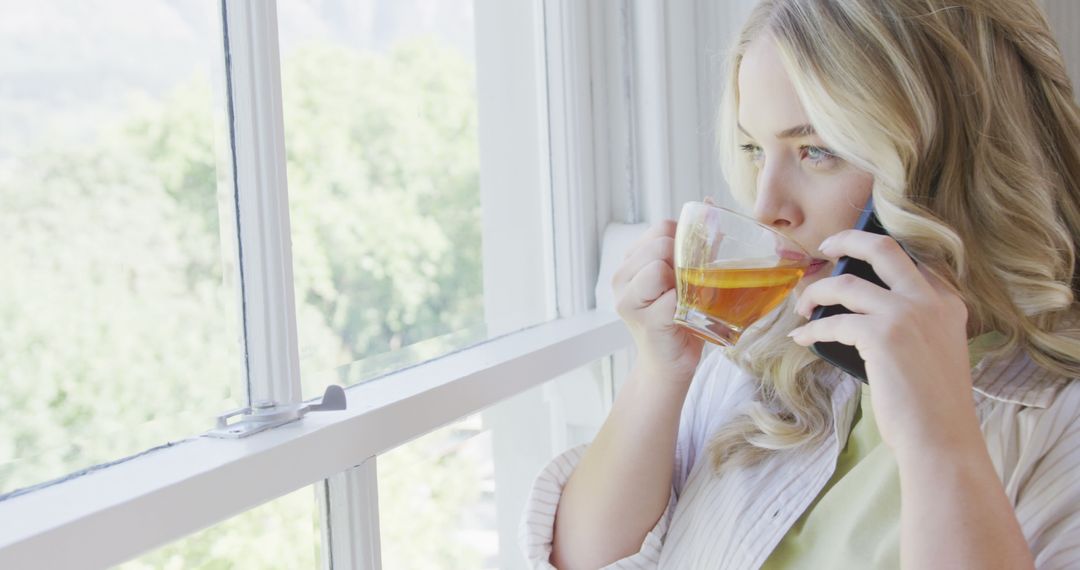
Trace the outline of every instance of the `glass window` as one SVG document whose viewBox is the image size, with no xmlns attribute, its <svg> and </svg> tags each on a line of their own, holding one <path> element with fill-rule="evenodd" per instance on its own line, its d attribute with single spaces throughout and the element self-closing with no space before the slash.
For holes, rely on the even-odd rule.
<svg viewBox="0 0 1080 570">
<path fill-rule="evenodd" d="M 305 398 L 315 396 L 330 382 L 352 383 L 436 356 L 486 338 L 482 287 L 481 230 L 472 0 L 374 0 L 362 2 L 326 2 L 314 0 L 280 0 L 278 4 L 289 194 L 300 355 Z"/>
<path fill-rule="evenodd" d="M 210 568 L 218 570 L 236 569 L 285 570 L 316 569 L 321 567 L 321 537 L 320 510 L 312 487 L 306 487 L 296 491 L 123 564 L 116 570 L 179 570 L 199 568 Z"/>
<path fill-rule="evenodd" d="M 45 0 L 31 3 L 6 2 L 0 30 L 0 154 L 0 251 L 5 277 L 0 280 L 0 412 L 5 428 L 0 431 L 0 494 L 212 428 L 214 415 L 240 404 L 243 391 L 233 271 L 230 170 L 223 106 L 220 7 L 217 1 Z"/>
<path fill-rule="evenodd" d="M 498 553 L 498 535 L 495 526 L 494 481 L 491 432 L 485 429 L 479 414 L 431 433 L 379 457 L 378 464 L 381 547 L 383 568 L 494 568 Z"/>
<path fill-rule="evenodd" d="M 525 568 L 517 542 L 517 529 L 534 478 L 555 455 L 572 446 L 592 440 L 607 411 L 610 400 L 610 359 L 606 358 L 511 398 L 485 411 L 435 431 L 377 457 L 382 564 L 383 568 Z"/>
</svg>

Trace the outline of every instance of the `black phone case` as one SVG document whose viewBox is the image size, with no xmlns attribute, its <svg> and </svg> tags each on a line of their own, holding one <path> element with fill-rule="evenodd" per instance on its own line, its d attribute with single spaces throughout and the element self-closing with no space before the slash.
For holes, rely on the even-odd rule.
<svg viewBox="0 0 1080 570">
<path fill-rule="evenodd" d="M 867 379 L 865 363 L 855 347 L 836 342 L 816 342 L 810 348 L 815 354 L 865 383 Z M 850 274 L 866 280 L 886 289 L 890 289 L 874 271 L 871 265 L 865 261 L 845 256 L 840 258 L 831 276 Z M 872 199 L 867 202 L 864 210 L 854 228 L 881 235 L 890 235 L 881 225 L 874 211 Z M 831 316 L 853 312 L 841 305 L 831 305 L 829 306 L 818 306 L 811 315 L 810 321 Z"/>
</svg>

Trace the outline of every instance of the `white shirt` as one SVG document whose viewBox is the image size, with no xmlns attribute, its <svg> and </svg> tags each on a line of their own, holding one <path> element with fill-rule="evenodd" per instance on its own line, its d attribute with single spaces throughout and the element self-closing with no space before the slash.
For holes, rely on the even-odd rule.
<svg viewBox="0 0 1080 570">
<path fill-rule="evenodd" d="M 773 456 L 753 467 L 726 470 L 722 476 L 715 475 L 706 454 L 708 440 L 718 427 L 734 418 L 753 397 L 755 380 L 716 350 L 707 355 L 697 370 L 682 410 L 676 449 L 673 488 L 667 508 L 637 553 L 611 564 L 608 568 L 758 569 L 831 477 L 859 402 L 860 382 L 839 372 L 831 379 L 834 434 L 820 444 Z M 983 358 L 972 371 L 975 405 L 989 453 L 1039 568 L 1080 568 L 1080 406 L 1080 384 L 1041 369 L 1024 354 L 1009 358 Z M 549 569 L 555 512 L 562 489 L 585 450 L 584 444 L 557 456 L 537 478 L 520 527 L 522 546 L 531 567 Z M 851 561 L 851 568 L 869 567 L 859 561 Z"/>
</svg>

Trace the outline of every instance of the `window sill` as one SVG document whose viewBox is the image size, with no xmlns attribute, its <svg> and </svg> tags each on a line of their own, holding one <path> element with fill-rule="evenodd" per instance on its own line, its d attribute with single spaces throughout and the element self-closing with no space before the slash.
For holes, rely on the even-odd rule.
<svg viewBox="0 0 1080 570">
<path fill-rule="evenodd" d="M 595 311 L 539 325 L 346 390 L 348 410 L 310 414 L 299 421 L 240 440 L 199 438 L 159 450 L 113 466 L 0 502 L 0 567 L 95 567 L 113 565 L 296 489 L 338 473 L 434 429 L 630 345 L 630 336 L 615 314 Z"/>
</svg>

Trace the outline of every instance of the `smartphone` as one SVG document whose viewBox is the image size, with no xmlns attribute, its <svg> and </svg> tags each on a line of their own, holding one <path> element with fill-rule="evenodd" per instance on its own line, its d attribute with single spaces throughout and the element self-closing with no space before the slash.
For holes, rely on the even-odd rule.
<svg viewBox="0 0 1080 570">
<path fill-rule="evenodd" d="M 855 347 L 837 342 L 818 342 L 811 345 L 811 349 L 815 354 L 865 383 L 867 382 L 865 363 Z M 831 276 L 850 274 L 866 280 L 886 289 L 890 289 L 874 271 L 871 265 L 865 261 L 845 256 L 840 258 Z M 856 224 L 855 229 L 888 236 L 888 232 L 882 227 L 875 213 L 872 198 L 870 198 Z M 811 321 L 839 314 L 853 313 L 843 305 L 831 305 L 829 306 L 817 306 L 810 317 Z"/>
</svg>

